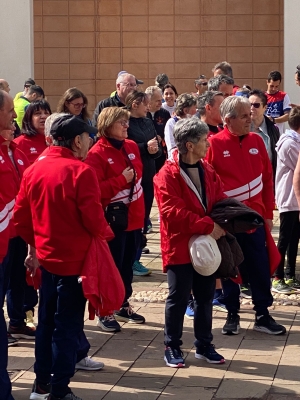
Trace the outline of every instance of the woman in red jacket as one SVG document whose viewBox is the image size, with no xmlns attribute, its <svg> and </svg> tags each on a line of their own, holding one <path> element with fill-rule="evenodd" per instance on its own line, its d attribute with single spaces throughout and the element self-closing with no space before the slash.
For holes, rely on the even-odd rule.
<svg viewBox="0 0 300 400">
<path fill-rule="evenodd" d="M 222 236 L 226 233 L 208 216 L 214 204 L 224 197 L 220 179 L 211 166 L 204 161 L 209 144 L 207 140 L 208 126 L 197 118 L 181 119 L 176 123 L 174 131 L 175 142 L 178 149 L 172 153 L 172 158 L 168 159 L 162 168 L 154 178 L 154 188 L 161 219 L 160 227 L 161 235 L 161 246 L 164 272 L 168 275 L 169 294 L 166 302 L 165 319 L 165 354 L 164 358 L 167 366 L 179 368 L 184 366 L 183 354 L 180 349 L 184 316 L 191 290 L 193 291 L 195 301 L 194 312 L 194 327 L 196 352 L 194 357 L 206 360 L 210 363 L 224 363 L 224 358 L 214 350 L 214 346 L 212 343 L 212 303 L 215 287 L 215 275 L 203 276 L 195 271 L 191 262 L 188 245 L 190 238 L 194 235 L 211 235 L 215 240 Z"/>
<path fill-rule="evenodd" d="M 99 317 L 98 326 L 106 331 L 115 332 L 120 330 L 119 322 L 144 323 L 145 319 L 140 315 L 134 313 L 128 301 L 132 293 L 132 285 L 133 273 L 132 268 L 141 239 L 141 230 L 144 224 L 144 205 L 143 190 L 141 184 L 143 167 L 138 146 L 135 142 L 127 139 L 127 131 L 129 124 L 129 112 L 123 108 L 109 107 L 102 110 L 97 123 L 99 140 L 90 150 L 86 159 L 86 163 L 95 168 L 101 191 L 101 200 L 104 210 L 111 204 L 119 207 L 122 202 L 128 209 L 128 225 L 126 229 L 111 226 L 116 237 L 108 243 L 115 262 L 120 272 L 125 288 L 125 295 L 124 302 L 120 310 L 110 315 Z"/>
</svg>

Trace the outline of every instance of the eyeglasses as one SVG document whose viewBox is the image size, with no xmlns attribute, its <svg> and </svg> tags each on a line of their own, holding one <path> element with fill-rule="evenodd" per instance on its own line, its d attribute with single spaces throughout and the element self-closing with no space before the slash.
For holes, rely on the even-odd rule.
<svg viewBox="0 0 300 400">
<path fill-rule="evenodd" d="M 24 88 L 29 88 L 33 85 L 30 84 L 26 84 L 25 86 L 24 84 Z"/>
<path fill-rule="evenodd" d="M 127 126 L 128 128 L 129 124 L 129 121 L 127 120 L 118 120 L 117 122 L 121 124 L 123 127 Z"/>
<path fill-rule="evenodd" d="M 123 83 L 122 81 L 121 84 L 127 87 L 136 88 L 137 86 L 137 84 Z"/>
<path fill-rule="evenodd" d="M 262 103 L 256 102 L 258 103 L 250 103 L 251 107 L 252 105 L 253 107 L 258 109 Z"/>
<path fill-rule="evenodd" d="M 199 83 L 199 85 L 206 86 L 208 85 L 208 82 L 201 82 L 203 83 Z"/>
<path fill-rule="evenodd" d="M 81 108 L 85 108 L 86 106 L 86 104 L 82 103 L 74 103 L 70 102 L 68 103 L 74 106 L 74 108 L 78 109 Z"/>
</svg>

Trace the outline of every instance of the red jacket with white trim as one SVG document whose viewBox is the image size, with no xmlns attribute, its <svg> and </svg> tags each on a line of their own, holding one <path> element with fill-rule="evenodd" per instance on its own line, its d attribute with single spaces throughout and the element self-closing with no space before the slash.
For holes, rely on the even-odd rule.
<svg viewBox="0 0 300 400">
<path fill-rule="evenodd" d="M 97 176 L 101 192 L 101 201 L 104 209 L 111 203 L 121 201 L 129 206 L 128 219 L 128 226 L 127 231 L 130 231 L 142 228 L 144 225 L 144 205 L 143 190 L 141 184 L 143 167 L 138 146 L 135 142 L 125 139 L 123 146 L 136 172 L 136 180 L 134 189 L 132 202 L 129 204 L 128 198 L 130 193 L 131 183 L 127 183 L 126 179 L 122 173 L 130 165 L 126 156 L 121 149 L 114 148 L 105 137 L 101 137 L 95 145 L 91 148 L 85 161 L 89 165 L 95 169 Z"/>
<path fill-rule="evenodd" d="M 202 235 L 210 234 L 213 230 L 214 226 L 213 220 L 208 216 L 214 204 L 225 197 L 220 179 L 212 167 L 205 161 L 200 161 L 204 172 L 205 189 L 207 204 L 207 208 L 205 208 L 195 187 L 185 172 L 180 168 L 178 160 L 178 151 L 176 148 L 172 154 L 173 158 L 169 158 L 154 178 L 154 186 L 155 196 L 159 210 L 160 219 L 161 246 L 163 265 L 163 271 L 166 272 L 169 266 L 181 264 L 186 264 L 191 262 L 188 246 L 189 239 L 195 234 Z"/>
<path fill-rule="evenodd" d="M 242 137 L 232 134 L 225 126 L 224 130 L 210 138 L 210 146 L 207 156 L 207 161 L 212 165 L 223 182 L 225 194 L 242 202 L 259 213 L 265 218 L 272 219 L 275 202 L 273 188 L 272 167 L 263 141 L 260 136 L 254 133 L 250 133 Z"/>
<path fill-rule="evenodd" d="M 31 165 L 47 147 L 45 136 L 42 134 L 38 134 L 34 136 L 30 136 L 23 134 L 13 140 L 18 146 L 19 149 L 23 151 L 23 152 L 27 157 Z"/>
<path fill-rule="evenodd" d="M 59 275 L 80 275 L 85 257 L 93 237 L 98 236 L 105 238 L 113 235 L 105 219 L 100 200 L 100 191 L 95 171 L 83 162 L 75 158 L 71 150 L 51 145 L 47 156 L 33 164 L 25 171 L 14 209 L 14 221 L 17 233 L 28 243 L 36 248 L 37 258 L 42 266 L 51 273 Z"/>
<path fill-rule="evenodd" d="M 29 163 L 25 155 L 18 149 L 14 143 L 10 143 L 10 148 L 12 152 L 15 165 L 13 165 L 8 153 L 8 148 L 6 144 L 2 144 L 7 141 L 0 135 L 0 180 L 1 184 L 0 203 L 0 264 L 6 255 L 8 248 L 8 240 L 16 235 L 12 219 L 13 208 L 15 203 L 15 199 L 18 193 L 22 176 L 25 168 L 29 166 Z"/>
</svg>

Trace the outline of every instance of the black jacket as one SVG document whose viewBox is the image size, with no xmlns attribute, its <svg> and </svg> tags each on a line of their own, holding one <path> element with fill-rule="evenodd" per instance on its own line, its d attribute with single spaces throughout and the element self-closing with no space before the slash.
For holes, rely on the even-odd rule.
<svg viewBox="0 0 300 400">
<path fill-rule="evenodd" d="M 128 139 L 133 140 L 138 145 L 143 165 L 143 176 L 142 178 L 143 182 L 152 182 L 154 176 L 156 172 L 155 163 L 155 159 L 159 158 L 162 153 L 162 149 L 160 145 L 158 152 L 154 154 L 150 154 L 147 149 L 147 145 L 148 141 L 152 139 L 157 137 L 155 129 L 152 121 L 148 118 L 138 118 L 130 117 L 129 122 L 128 135 Z"/>
<path fill-rule="evenodd" d="M 239 273 L 238 266 L 243 262 L 244 258 L 242 250 L 235 237 L 226 231 L 226 235 L 221 237 L 217 240 L 217 244 L 221 254 L 222 260 L 221 258 L 221 263 L 216 272 L 216 278 L 236 278 Z"/>
<path fill-rule="evenodd" d="M 100 101 L 97 105 L 94 112 L 92 121 L 92 125 L 95 127 L 97 127 L 97 120 L 99 115 L 104 108 L 109 107 L 115 106 L 119 107 L 123 107 L 126 106 L 122 103 L 117 95 L 117 93 L 114 93 L 116 94 L 112 97 L 107 98 Z"/>
<path fill-rule="evenodd" d="M 158 135 L 163 139 L 164 139 L 164 132 L 165 126 L 167 122 L 170 118 L 171 117 L 169 112 L 166 109 L 162 108 L 160 110 L 156 111 L 153 117 L 152 118 L 152 114 L 149 112 L 147 113 L 147 117 L 152 120 L 153 123 L 157 134 Z"/>
<path fill-rule="evenodd" d="M 270 137 L 270 144 L 272 156 L 272 162 L 273 176 L 273 180 L 275 183 L 275 178 L 277 163 L 277 154 L 275 148 L 276 144 L 279 139 L 280 135 L 279 131 L 275 124 L 267 117 L 265 115 L 265 121 L 266 123 L 268 136 Z"/>
</svg>

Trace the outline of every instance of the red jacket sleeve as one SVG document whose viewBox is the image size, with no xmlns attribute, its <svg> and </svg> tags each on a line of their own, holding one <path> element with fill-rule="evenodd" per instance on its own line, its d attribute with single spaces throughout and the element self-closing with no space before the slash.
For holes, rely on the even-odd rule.
<svg viewBox="0 0 300 400">
<path fill-rule="evenodd" d="M 95 171 L 91 168 L 86 168 L 80 175 L 77 181 L 76 188 L 77 196 L 76 194 L 77 205 L 82 216 L 82 222 L 87 231 L 94 236 L 100 236 L 104 238 L 111 236 L 112 232 L 105 218 L 102 206 L 100 201 L 101 197 L 100 190 Z"/>
<path fill-rule="evenodd" d="M 13 220 L 15 227 L 16 233 L 23 238 L 24 241 L 34 247 L 35 247 L 35 243 L 33 226 L 31 209 L 30 205 L 28 201 L 26 190 L 26 176 L 23 176 L 21 183 L 20 190 L 17 196 L 16 201 L 14 208 Z"/>
<path fill-rule="evenodd" d="M 95 170 L 100 188 L 101 192 L 101 197 L 106 200 L 105 203 L 107 203 L 121 190 L 126 188 L 128 184 L 126 179 L 122 173 L 116 177 L 110 177 L 108 180 L 105 174 L 104 166 L 102 164 L 102 158 L 95 152 L 89 152 L 87 157 L 85 163 L 91 166 Z"/>
<path fill-rule="evenodd" d="M 180 197 L 181 189 L 178 180 L 170 174 L 161 173 L 155 176 L 154 183 L 155 196 L 160 212 L 168 222 L 170 229 L 169 231 L 187 234 L 209 234 L 213 231 L 214 223 L 209 216 L 200 217 L 198 213 L 195 213 L 188 209 L 184 200 Z"/>
</svg>

